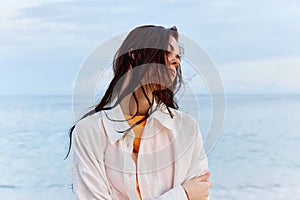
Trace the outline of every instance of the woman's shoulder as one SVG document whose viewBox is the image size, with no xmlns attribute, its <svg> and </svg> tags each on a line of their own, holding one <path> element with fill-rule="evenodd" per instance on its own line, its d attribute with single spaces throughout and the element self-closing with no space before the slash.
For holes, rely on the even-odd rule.
<svg viewBox="0 0 300 200">
<path fill-rule="evenodd" d="M 105 133 L 101 128 L 100 121 L 101 113 L 97 112 L 82 119 L 78 121 L 76 125 L 75 124 L 74 135 L 74 139 L 77 143 L 81 143 L 82 145 L 81 146 L 88 150 L 88 151 L 98 155 L 98 156 L 102 156 L 101 151 L 103 153 L 104 152 L 107 145 L 107 138 Z"/>
<path fill-rule="evenodd" d="M 95 113 L 90 115 L 84 118 L 79 120 L 76 124 L 74 129 L 76 133 L 79 137 L 92 139 L 96 137 L 100 137 L 103 135 L 104 135 L 102 130 L 101 132 L 101 113 L 97 112 Z"/>
<path fill-rule="evenodd" d="M 95 128 L 100 125 L 98 123 L 99 117 L 100 113 L 95 113 L 90 115 L 89 115 L 85 117 L 84 118 L 79 120 L 76 124 L 77 129 L 88 129 Z"/>
<path fill-rule="evenodd" d="M 171 110 L 174 115 L 175 121 L 181 122 L 186 124 L 189 125 L 197 125 L 198 123 L 195 117 L 189 113 L 187 113 L 187 112 L 175 109 L 173 109 Z"/>
</svg>

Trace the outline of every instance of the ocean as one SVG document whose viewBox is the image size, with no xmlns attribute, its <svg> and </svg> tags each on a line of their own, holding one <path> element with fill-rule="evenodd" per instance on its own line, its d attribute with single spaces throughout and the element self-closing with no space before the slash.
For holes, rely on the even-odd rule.
<svg viewBox="0 0 300 200">
<path fill-rule="evenodd" d="M 226 116 L 223 131 L 215 147 L 208 155 L 209 165 L 213 186 L 210 191 L 210 200 L 252 200 L 256 199 L 277 200 L 300 200 L 300 95 L 287 94 L 279 95 L 226 95 Z M 58 200 L 75 199 L 71 189 L 70 159 L 64 160 L 67 151 L 68 143 L 67 129 L 73 124 L 72 101 L 72 96 L 28 96 L 18 95 L 14 96 L 1 96 L 0 101 L 0 200 Z M 210 99 L 206 96 L 199 96 L 200 108 L 200 127 L 204 138 L 208 129 L 210 120 Z M 186 106 L 192 109 L 193 103 Z"/>
</svg>

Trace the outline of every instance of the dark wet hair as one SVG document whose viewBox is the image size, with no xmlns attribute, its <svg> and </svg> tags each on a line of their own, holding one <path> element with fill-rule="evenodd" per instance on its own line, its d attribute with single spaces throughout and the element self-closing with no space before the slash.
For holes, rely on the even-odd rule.
<svg viewBox="0 0 300 200">
<path fill-rule="evenodd" d="M 137 110 L 132 118 L 138 114 L 138 101 L 134 91 L 135 89 L 140 87 L 151 108 L 152 103 L 146 93 L 150 90 L 158 105 L 164 104 L 169 112 L 171 118 L 174 116 L 169 108 L 179 109 L 174 96 L 182 84 L 182 76 L 180 64 L 176 69 L 177 74 L 173 82 L 170 82 L 171 79 L 166 67 L 162 67 L 168 64 L 166 62 L 167 55 L 171 52 L 167 52 L 169 43 L 171 37 L 174 37 L 178 41 L 177 27 L 167 28 L 161 26 L 145 25 L 133 29 L 127 36 L 114 56 L 113 64 L 114 76 L 100 102 L 94 108 L 84 115 L 81 119 L 100 111 L 110 110 L 117 106 L 128 94 L 133 94 L 137 106 Z M 68 152 L 65 158 L 68 157 L 71 149 L 72 139 L 72 133 L 76 125 L 76 123 L 69 129 L 69 145 Z M 147 119 L 152 114 L 150 113 L 136 123 L 133 127 Z M 165 83 L 169 81 L 171 85 L 167 87 L 159 83 Z M 147 84 L 143 84 L 141 80 L 146 80 Z M 125 80 L 129 77 L 130 81 Z M 127 130 L 121 131 L 126 133 Z M 152 80 L 154 76 L 156 80 Z"/>
</svg>

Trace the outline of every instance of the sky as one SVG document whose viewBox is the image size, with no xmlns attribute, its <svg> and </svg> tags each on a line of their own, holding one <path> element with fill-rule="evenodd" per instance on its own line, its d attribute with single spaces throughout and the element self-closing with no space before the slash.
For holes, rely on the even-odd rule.
<svg viewBox="0 0 300 200">
<path fill-rule="evenodd" d="M 82 64 L 92 50 L 104 41 L 120 33 L 131 30 L 137 26 L 145 24 L 154 24 L 169 27 L 176 25 L 180 33 L 184 34 L 203 47 L 215 64 L 222 78 L 226 93 L 231 94 L 241 93 L 245 94 L 300 93 L 300 65 L 300 1 L 294 0 L 238 0 L 177 0 L 143 1 L 134 0 L 116 1 L 90 1 L 28 0 L 20 1 L 12 0 L 0 3 L 0 95 L 28 94 L 47 95 L 72 95 L 74 82 Z"/>
</svg>

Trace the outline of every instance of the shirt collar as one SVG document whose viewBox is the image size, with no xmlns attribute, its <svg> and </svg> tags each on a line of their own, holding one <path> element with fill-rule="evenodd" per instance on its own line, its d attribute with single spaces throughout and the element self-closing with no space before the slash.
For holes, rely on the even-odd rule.
<svg viewBox="0 0 300 200">
<path fill-rule="evenodd" d="M 102 111 L 103 115 L 103 118 L 102 116 L 104 126 L 107 132 L 108 137 L 111 143 L 113 144 L 120 139 L 125 136 L 126 133 L 133 134 L 133 133 L 125 131 L 129 129 L 130 129 L 130 125 L 126 121 L 121 108 L 119 104 L 117 106 L 109 110 L 104 110 Z M 159 105 L 158 105 L 155 100 L 152 106 L 149 110 L 149 115 L 152 111 L 153 112 L 149 117 L 147 120 L 147 123 L 152 123 L 152 120 L 155 120 L 160 127 L 157 128 L 159 128 L 163 127 L 168 129 L 171 130 L 175 130 L 176 123 L 174 121 L 175 118 L 178 113 L 178 111 L 171 108 L 170 109 L 173 115 L 173 118 L 171 118 L 169 113 L 165 104 Z M 175 131 L 169 131 L 173 133 Z"/>
</svg>

